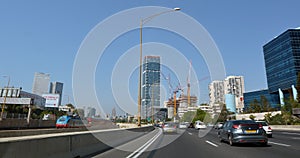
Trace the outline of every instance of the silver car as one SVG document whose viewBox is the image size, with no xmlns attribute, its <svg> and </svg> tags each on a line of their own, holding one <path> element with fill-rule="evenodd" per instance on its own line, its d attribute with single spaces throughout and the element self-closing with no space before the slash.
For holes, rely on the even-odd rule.
<svg viewBox="0 0 300 158">
<path fill-rule="evenodd" d="M 177 131 L 178 125 L 175 123 L 171 122 L 167 122 L 162 125 L 163 133 L 177 133 Z"/>
<path fill-rule="evenodd" d="M 228 141 L 231 146 L 238 143 L 259 143 L 265 147 L 268 143 L 268 139 L 266 133 L 263 128 L 262 125 L 257 123 L 257 122 L 250 120 L 231 120 L 226 122 L 225 122 L 223 126 L 219 129 L 218 134 L 218 136 L 221 142 L 224 141 Z"/>
</svg>

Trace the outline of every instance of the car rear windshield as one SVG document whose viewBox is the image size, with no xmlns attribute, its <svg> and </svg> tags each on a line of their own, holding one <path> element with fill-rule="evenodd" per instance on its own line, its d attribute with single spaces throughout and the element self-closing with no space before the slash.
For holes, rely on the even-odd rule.
<svg viewBox="0 0 300 158">
<path fill-rule="evenodd" d="M 234 121 L 233 124 L 257 124 L 257 123 L 251 120 L 243 120 L 239 121 Z"/>
<path fill-rule="evenodd" d="M 269 125 L 265 122 L 256 122 L 262 125 L 263 126 L 267 126 Z"/>
<path fill-rule="evenodd" d="M 167 127 L 175 126 L 175 124 L 171 123 L 165 123 L 164 126 Z"/>
</svg>

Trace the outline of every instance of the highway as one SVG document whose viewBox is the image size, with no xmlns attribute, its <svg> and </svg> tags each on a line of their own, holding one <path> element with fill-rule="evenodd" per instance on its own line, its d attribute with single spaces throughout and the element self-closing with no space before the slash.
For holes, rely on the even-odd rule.
<svg viewBox="0 0 300 158">
<path fill-rule="evenodd" d="M 269 138 L 269 142 L 268 146 L 264 147 L 257 144 L 245 144 L 234 146 L 230 146 L 229 144 L 220 142 L 217 136 L 217 132 L 215 129 L 199 130 L 200 131 L 194 129 L 180 130 L 178 134 L 163 134 L 158 127 L 154 131 L 139 138 L 100 154 L 88 156 L 95 158 L 119 157 L 134 158 L 140 157 L 143 158 L 164 158 L 168 157 L 173 158 L 202 157 L 214 158 L 215 157 L 222 158 L 226 157 L 237 158 L 264 158 L 269 157 L 276 158 L 299 157 L 300 153 L 300 132 L 294 131 L 273 131 L 273 138 Z"/>
</svg>

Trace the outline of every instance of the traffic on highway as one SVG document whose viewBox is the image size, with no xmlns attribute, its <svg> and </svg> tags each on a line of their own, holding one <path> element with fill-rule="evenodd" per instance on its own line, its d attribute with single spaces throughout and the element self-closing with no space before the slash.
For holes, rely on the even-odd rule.
<svg viewBox="0 0 300 158">
<path fill-rule="evenodd" d="M 272 138 L 263 137 L 268 140 L 268 144 L 260 144 L 263 142 L 255 142 L 235 144 L 231 144 L 230 141 L 220 141 L 219 133 L 221 129 L 216 129 L 213 127 L 208 127 L 205 129 L 198 130 L 194 128 L 178 128 L 177 133 L 171 132 L 173 133 L 164 134 L 163 129 L 158 127 L 150 133 L 139 138 L 124 144 L 118 147 L 100 154 L 91 156 L 92 158 L 119 157 L 124 157 L 128 158 L 139 157 L 158 157 L 171 157 L 175 158 L 190 157 L 252 157 L 260 158 L 267 157 L 281 158 L 286 157 L 293 157 L 298 154 L 300 147 L 300 131 L 287 131 L 289 130 L 282 131 L 278 130 L 274 131 Z M 246 124 L 250 122 L 242 122 Z M 206 133 L 205 137 L 202 133 Z M 246 126 L 242 126 L 243 129 Z"/>
</svg>

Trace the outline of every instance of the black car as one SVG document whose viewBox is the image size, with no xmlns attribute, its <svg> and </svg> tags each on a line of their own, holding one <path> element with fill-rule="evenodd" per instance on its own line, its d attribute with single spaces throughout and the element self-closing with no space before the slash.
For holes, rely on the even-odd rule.
<svg viewBox="0 0 300 158">
<path fill-rule="evenodd" d="M 261 124 L 258 124 L 257 122 L 250 120 L 232 120 L 225 122 L 223 126 L 219 129 L 218 134 L 218 136 L 221 142 L 223 141 L 227 141 L 231 145 L 233 145 L 239 143 L 259 143 L 265 146 L 267 145 L 268 141 L 267 135 L 266 134 Z"/>
</svg>

